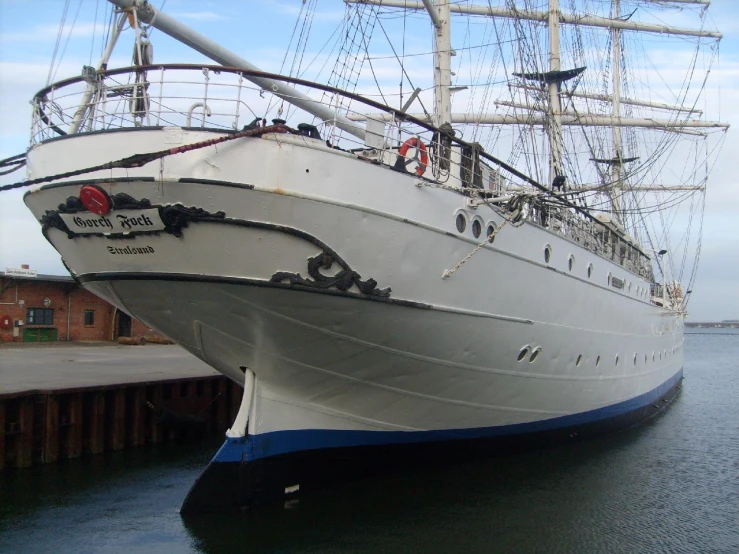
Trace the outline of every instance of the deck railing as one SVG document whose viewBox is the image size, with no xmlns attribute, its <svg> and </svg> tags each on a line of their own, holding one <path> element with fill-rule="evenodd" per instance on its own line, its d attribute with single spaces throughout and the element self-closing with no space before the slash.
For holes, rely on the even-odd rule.
<svg viewBox="0 0 739 554">
<path fill-rule="evenodd" d="M 537 192 L 546 189 L 532 179 L 503 162 L 457 138 L 445 136 L 457 153 L 442 157 L 440 135 L 430 122 L 417 119 L 368 98 L 323 85 L 289 77 L 222 66 L 182 64 L 166 64 L 84 72 L 81 76 L 55 83 L 39 91 L 33 98 L 32 145 L 66 134 L 104 132 L 127 128 L 182 127 L 229 133 L 263 120 L 266 113 L 275 113 L 278 119 L 296 129 L 300 123 L 314 125 L 316 134 L 332 145 L 392 167 L 398 165 L 400 145 L 414 137 L 428 146 L 428 167 L 420 179 L 429 183 L 464 190 L 471 187 L 484 187 L 486 198 L 511 196 L 522 190 Z M 536 199 L 528 200 L 522 215 L 531 223 L 545 227 L 622 266 L 631 272 L 647 279 L 652 279 L 651 260 L 632 243 L 595 221 L 589 213 L 560 197 L 564 206 L 546 210 Z M 252 82 L 249 78 L 265 78 L 295 87 L 319 104 L 328 106 L 345 118 L 379 110 L 393 115 L 391 123 L 370 122 L 364 127 L 357 123 L 357 128 L 364 130 L 364 141 L 342 130 L 332 121 L 322 121 Z M 414 172 L 413 152 L 408 152 L 407 170 Z M 465 159 L 461 152 L 473 152 L 476 160 Z M 503 204 L 495 204 L 493 208 L 504 214 Z"/>
</svg>

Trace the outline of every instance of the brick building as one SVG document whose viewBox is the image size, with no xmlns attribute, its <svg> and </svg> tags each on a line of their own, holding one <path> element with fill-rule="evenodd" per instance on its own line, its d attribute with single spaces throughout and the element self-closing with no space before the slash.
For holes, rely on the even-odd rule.
<svg viewBox="0 0 739 554">
<path fill-rule="evenodd" d="M 20 269 L 9 269 L 0 274 L 0 342 L 94 341 L 107 341 L 116 340 L 120 337 L 130 337 L 137 340 L 160 340 L 164 338 L 144 324 L 77 285 L 70 276 L 41 275 L 25 266 Z"/>
</svg>

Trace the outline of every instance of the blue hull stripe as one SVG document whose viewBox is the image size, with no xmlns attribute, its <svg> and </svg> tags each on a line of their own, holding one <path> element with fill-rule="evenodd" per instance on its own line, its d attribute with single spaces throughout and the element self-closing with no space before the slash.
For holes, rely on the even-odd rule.
<svg viewBox="0 0 739 554">
<path fill-rule="evenodd" d="M 215 456 L 213 462 L 230 463 L 248 461 L 299 451 L 344 447 L 383 445 L 500 437 L 524 434 L 576 426 L 609 419 L 643 408 L 663 396 L 682 378 L 683 372 L 681 368 L 675 375 L 652 391 L 622 402 L 590 411 L 538 421 L 501 426 L 459 429 L 419 431 L 378 431 L 326 430 L 316 429 L 276 431 L 243 438 L 227 439 Z"/>
</svg>

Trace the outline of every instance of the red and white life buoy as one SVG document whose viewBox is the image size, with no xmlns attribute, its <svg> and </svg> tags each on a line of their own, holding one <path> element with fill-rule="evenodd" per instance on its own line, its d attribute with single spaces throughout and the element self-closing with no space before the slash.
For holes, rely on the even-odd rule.
<svg viewBox="0 0 739 554">
<path fill-rule="evenodd" d="M 12 318 L 8 315 L 4 315 L 0 320 L 0 328 L 4 329 L 5 330 L 12 328 L 13 324 L 13 322 Z"/>
<path fill-rule="evenodd" d="M 408 150 L 412 147 L 416 149 L 416 153 L 414 157 L 404 161 L 406 167 L 415 160 L 418 164 L 415 171 L 420 176 L 424 174 L 428 163 L 428 154 L 426 145 L 416 137 L 412 137 L 405 141 L 399 149 L 399 155 L 405 159 Z"/>
</svg>

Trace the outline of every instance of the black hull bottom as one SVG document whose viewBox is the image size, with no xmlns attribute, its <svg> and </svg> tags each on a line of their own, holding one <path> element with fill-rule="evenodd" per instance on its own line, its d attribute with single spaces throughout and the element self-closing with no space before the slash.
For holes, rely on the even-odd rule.
<svg viewBox="0 0 739 554">
<path fill-rule="evenodd" d="M 680 393 L 683 379 L 678 379 L 674 385 L 648 405 L 616 417 L 553 430 L 502 437 L 480 439 L 378 446 L 365 446 L 302 451 L 245 462 L 211 462 L 193 485 L 180 509 L 183 515 L 190 514 L 252 508 L 289 499 L 298 492 L 294 487 L 299 484 L 299 494 L 323 486 L 331 482 L 345 481 L 393 471 L 401 471 L 465 460 L 481 456 L 491 456 L 539 448 L 545 448 L 616 431 L 637 425 L 663 412 Z"/>
</svg>

